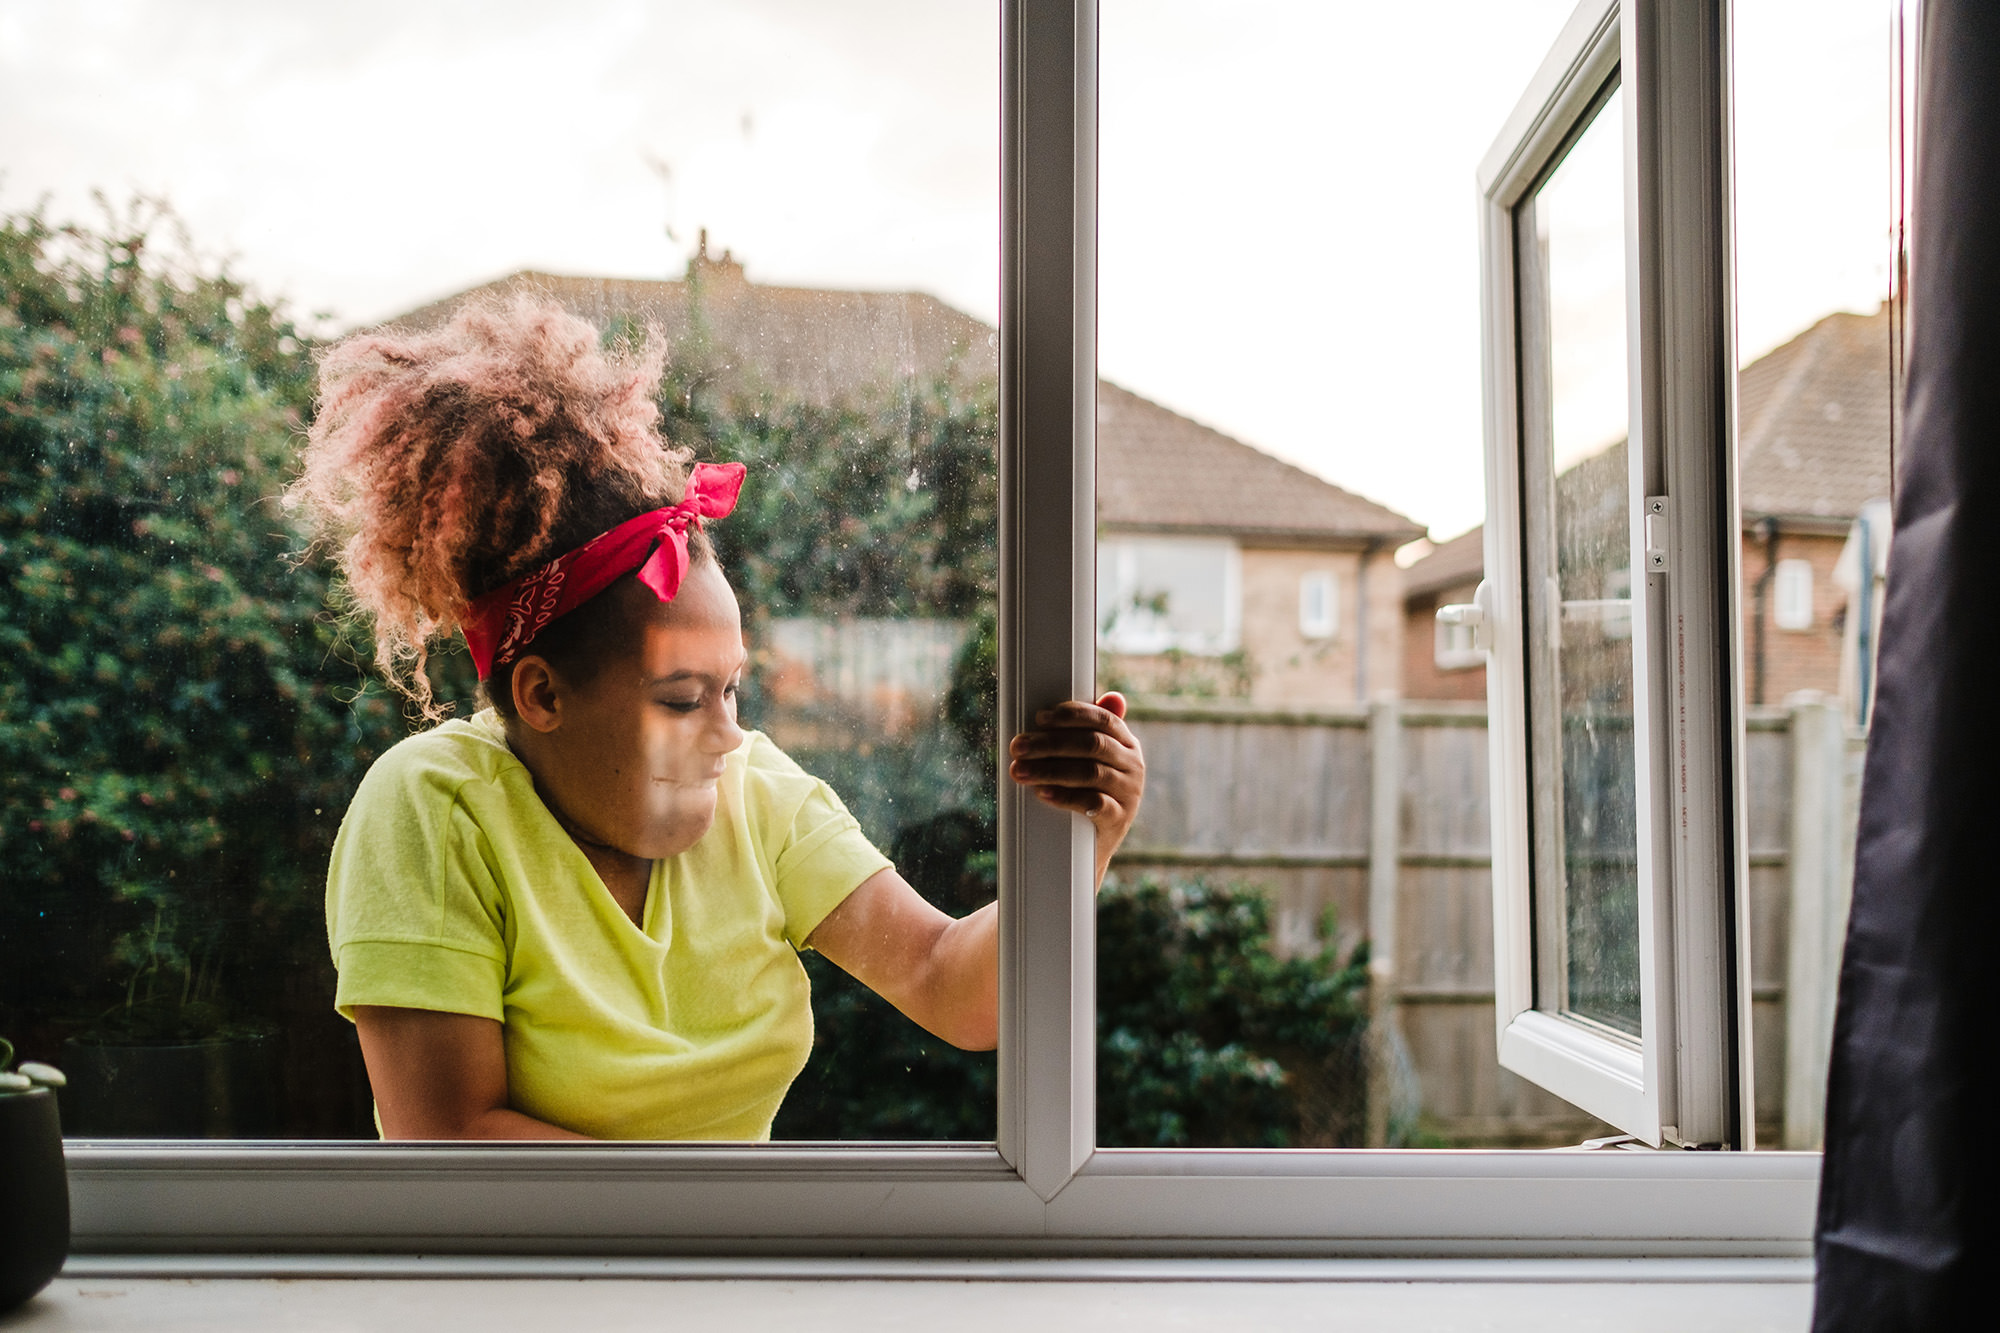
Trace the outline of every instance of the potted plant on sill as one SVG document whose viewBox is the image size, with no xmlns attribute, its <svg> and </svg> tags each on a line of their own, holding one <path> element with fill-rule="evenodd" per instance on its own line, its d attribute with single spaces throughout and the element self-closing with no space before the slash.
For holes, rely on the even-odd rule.
<svg viewBox="0 0 2000 1333">
<path fill-rule="evenodd" d="M 60 1270 L 67 1256 L 70 1221 L 66 1173 L 55 1089 L 64 1086 L 64 1076 L 51 1066 L 30 1062 L 13 1067 L 14 1048 L 0 1037 L 0 1182 L 4 1182 L 4 1194 L 0 1194 L 0 1314 L 30 1299 Z"/>
<path fill-rule="evenodd" d="M 218 927 L 185 939 L 169 896 L 154 897 L 151 921 L 119 937 L 115 956 L 128 970 L 124 997 L 64 1044 L 62 1057 L 69 1074 L 68 1105 L 73 1137 L 214 1138 L 261 1138 L 277 1132 L 274 1037 L 266 1027 L 233 1021 L 219 990 L 224 936 Z"/>
</svg>

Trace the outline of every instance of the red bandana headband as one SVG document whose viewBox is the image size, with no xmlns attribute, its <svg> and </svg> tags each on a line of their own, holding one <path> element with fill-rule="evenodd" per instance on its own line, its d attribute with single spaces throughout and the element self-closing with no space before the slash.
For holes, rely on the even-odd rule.
<svg viewBox="0 0 2000 1333">
<path fill-rule="evenodd" d="M 489 679 L 494 669 L 510 664 L 548 624 L 592 599 L 617 579 L 637 567 L 640 579 L 663 603 L 674 599 L 689 565 L 687 529 L 700 526 L 704 518 L 723 518 L 733 511 L 746 474 L 743 463 L 704 464 L 694 466 L 681 503 L 639 515 L 472 602 L 460 624 L 481 681 Z"/>
</svg>

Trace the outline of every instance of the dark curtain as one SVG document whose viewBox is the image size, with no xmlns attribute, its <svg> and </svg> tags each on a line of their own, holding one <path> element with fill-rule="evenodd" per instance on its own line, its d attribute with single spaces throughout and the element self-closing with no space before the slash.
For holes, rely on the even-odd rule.
<svg viewBox="0 0 2000 1333">
<path fill-rule="evenodd" d="M 2000 5 L 1991 0 L 1927 0 L 1923 7 L 1917 183 L 1913 208 L 1907 403 L 1882 637 L 1878 696 L 1864 778 L 1853 903 L 1837 1003 L 1817 1237 L 1816 1331 L 2000 1327 L 2000 1211 L 1994 1066 L 2000 1061 L 2000 641 Z"/>
</svg>

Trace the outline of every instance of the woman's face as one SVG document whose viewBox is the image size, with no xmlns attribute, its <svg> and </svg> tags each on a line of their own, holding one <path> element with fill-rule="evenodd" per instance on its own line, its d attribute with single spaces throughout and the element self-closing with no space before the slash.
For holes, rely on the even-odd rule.
<svg viewBox="0 0 2000 1333">
<path fill-rule="evenodd" d="M 530 739 L 532 751 L 523 754 L 545 799 L 575 836 L 645 860 L 671 856 L 694 846 L 714 821 L 724 758 L 741 744 L 744 734 L 736 722 L 736 693 L 746 659 L 736 598 L 715 562 L 705 561 L 690 569 L 674 601 L 662 604 L 636 582 L 624 582 L 604 595 L 625 598 L 629 622 L 638 627 L 630 650 L 605 665 L 587 685 L 562 692 L 556 727 Z"/>
</svg>

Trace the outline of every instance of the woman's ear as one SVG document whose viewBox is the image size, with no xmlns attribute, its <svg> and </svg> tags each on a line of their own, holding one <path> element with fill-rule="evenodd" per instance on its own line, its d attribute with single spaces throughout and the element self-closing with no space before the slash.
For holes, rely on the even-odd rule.
<svg viewBox="0 0 2000 1333">
<path fill-rule="evenodd" d="M 521 657 L 514 665 L 510 685 L 515 714 L 520 721 L 536 731 L 546 733 L 554 732 L 560 725 L 563 690 L 554 670 L 546 660 L 535 654 Z"/>
</svg>

